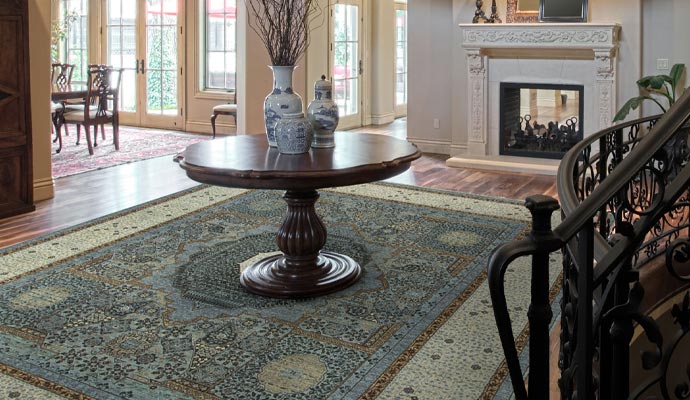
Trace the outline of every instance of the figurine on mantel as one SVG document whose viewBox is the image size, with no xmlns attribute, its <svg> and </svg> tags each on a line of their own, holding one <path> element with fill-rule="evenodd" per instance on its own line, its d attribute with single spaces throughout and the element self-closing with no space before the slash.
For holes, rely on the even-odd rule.
<svg viewBox="0 0 690 400">
<path fill-rule="evenodd" d="M 483 10 L 483 0 L 476 0 L 476 9 L 474 17 L 472 21 L 474 23 L 478 23 L 482 22 L 487 23 L 500 23 L 503 21 L 498 17 L 497 10 L 496 0 L 492 0 L 492 8 L 491 6 L 492 13 L 488 18 Z"/>
<path fill-rule="evenodd" d="M 321 80 L 315 82 L 314 88 L 315 92 L 314 100 L 309 105 L 307 111 L 307 117 L 314 129 L 314 133 L 312 143 L 312 147 L 317 148 L 330 148 L 335 146 L 334 133 L 339 121 L 339 113 L 337 105 L 332 98 L 332 83 L 326 79 L 326 75 L 322 75 Z"/>
</svg>

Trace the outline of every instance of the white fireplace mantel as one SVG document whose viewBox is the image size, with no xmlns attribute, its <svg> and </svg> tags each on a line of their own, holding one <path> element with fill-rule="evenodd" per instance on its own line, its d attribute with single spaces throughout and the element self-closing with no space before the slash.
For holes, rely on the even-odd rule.
<svg viewBox="0 0 690 400">
<path fill-rule="evenodd" d="M 500 81 L 515 79 L 515 68 L 506 68 L 505 60 L 532 64 L 521 71 L 527 80 L 546 82 L 578 82 L 585 85 L 586 97 L 585 113 L 590 122 L 585 125 L 586 135 L 610 126 L 616 106 L 616 60 L 621 26 L 616 23 L 547 23 L 521 24 L 459 24 L 462 31 L 462 45 L 467 55 L 468 125 L 467 155 L 450 158 L 447 165 L 486 168 L 496 167 L 502 169 L 536 172 L 555 173 L 557 162 L 539 159 L 499 156 L 489 143 L 496 140 L 488 138 L 491 123 L 498 120 L 498 98 L 490 87 Z M 489 73 L 493 60 L 502 60 L 502 68 L 497 67 L 498 72 Z M 588 89 L 586 82 L 592 83 Z M 535 168 L 525 168 L 531 164 Z M 573 65 L 568 67 L 564 63 Z"/>
<path fill-rule="evenodd" d="M 524 23 L 514 23 L 510 24 L 459 24 L 463 31 L 463 47 L 468 49 L 501 48 L 508 48 L 561 49 L 565 48 L 574 49 L 589 49 L 597 51 L 611 50 L 618 47 L 620 29 L 620 25 L 615 23 L 540 23 L 536 24 Z"/>
</svg>

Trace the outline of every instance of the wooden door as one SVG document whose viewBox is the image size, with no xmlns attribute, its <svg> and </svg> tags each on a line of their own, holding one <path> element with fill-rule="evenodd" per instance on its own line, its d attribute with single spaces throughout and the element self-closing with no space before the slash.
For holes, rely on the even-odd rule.
<svg viewBox="0 0 690 400">
<path fill-rule="evenodd" d="M 29 86 L 28 29 L 28 11 L 27 0 L 0 0 L 0 55 L 0 127 L 0 218 L 34 210 L 33 201 L 32 146 Z"/>
</svg>

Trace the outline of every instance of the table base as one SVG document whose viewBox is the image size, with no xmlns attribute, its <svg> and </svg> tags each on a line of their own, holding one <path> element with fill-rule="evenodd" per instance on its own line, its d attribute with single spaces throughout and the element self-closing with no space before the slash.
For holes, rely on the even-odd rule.
<svg viewBox="0 0 690 400">
<path fill-rule="evenodd" d="M 276 255 L 263 259 L 252 265 L 242 272 L 240 279 L 241 284 L 250 292 L 261 295 L 274 298 L 291 298 L 314 297 L 329 294 L 344 289 L 357 281 L 361 274 L 361 268 L 358 263 L 348 256 L 332 252 L 321 251 L 314 268 L 309 268 L 298 274 L 289 273 L 285 266 L 285 257 L 281 255 Z"/>
</svg>

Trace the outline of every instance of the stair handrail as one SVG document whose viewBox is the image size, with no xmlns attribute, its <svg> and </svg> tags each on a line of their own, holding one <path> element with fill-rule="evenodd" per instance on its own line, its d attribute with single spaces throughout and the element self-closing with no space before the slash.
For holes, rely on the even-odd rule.
<svg viewBox="0 0 690 400">
<path fill-rule="evenodd" d="M 633 124 L 648 121 L 654 118 L 642 119 L 618 125 L 591 136 L 569 151 L 559 167 L 559 194 L 566 206 L 564 218 L 556 228 L 551 229 L 551 215 L 559 206 L 557 200 L 541 195 L 528 198 L 526 204 L 532 214 L 532 231 L 525 238 L 498 246 L 491 255 L 488 265 L 488 278 L 495 317 L 515 395 L 518 400 L 549 399 L 549 336 L 548 327 L 552 317 L 549 299 L 549 254 L 569 246 L 569 251 L 578 256 L 582 263 L 580 280 L 585 283 L 580 296 L 593 296 L 593 287 L 620 265 L 630 263 L 630 249 L 642 242 L 645 230 L 666 211 L 658 207 L 643 218 L 628 231 L 617 235 L 613 247 L 605 242 L 612 239 L 595 235 L 593 221 L 597 214 L 637 176 L 662 148 L 690 118 L 690 91 L 686 91 L 682 96 L 654 125 L 629 155 L 623 159 L 579 204 L 573 190 L 573 172 L 582 151 L 604 135 Z M 528 395 L 518 357 L 504 290 L 505 273 L 511 262 L 520 256 L 532 256 L 532 303 L 529 310 L 530 336 L 530 382 Z M 663 204 L 677 200 L 690 181 L 690 165 L 682 170 L 663 194 Z M 577 372 L 577 387 L 582 390 L 591 386 L 591 355 L 584 351 L 580 355 L 581 368 Z M 577 306 L 582 315 L 591 315 L 592 301 L 581 301 Z M 583 321 L 589 318 L 580 318 L 578 326 L 583 332 L 591 330 L 591 322 Z M 576 238 L 577 243 L 568 243 Z M 597 259 L 595 268 L 595 247 Z"/>
</svg>

